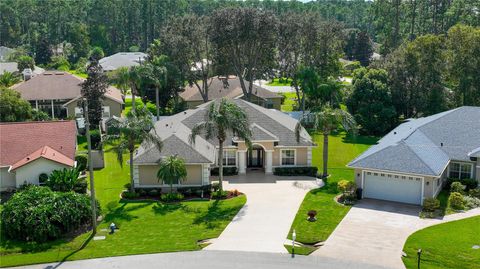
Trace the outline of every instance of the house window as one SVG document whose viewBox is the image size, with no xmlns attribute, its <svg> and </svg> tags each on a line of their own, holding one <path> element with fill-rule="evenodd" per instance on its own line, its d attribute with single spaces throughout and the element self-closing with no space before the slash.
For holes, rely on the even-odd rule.
<svg viewBox="0 0 480 269">
<path fill-rule="evenodd" d="M 295 150 L 282 150 L 281 153 L 281 164 L 284 165 L 295 165 Z"/>
<path fill-rule="evenodd" d="M 459 179 L 472 178 L 472 164 L 464 163 L 452 163 L 450 164 L 449 173 L 449 177 L 452 178 Z"/>
<path fill-rule="evenodd" d="M 110 118 L 110 107 L 108 106 L 102 106 L 102 118 Z"/>
<path fill-rule="evenodd" d="M 236 154 L 235 150 L 224 150 L 223 155 L 223 165 L 226 166 L 235 166 L 236 164 Z"/>
</svg>

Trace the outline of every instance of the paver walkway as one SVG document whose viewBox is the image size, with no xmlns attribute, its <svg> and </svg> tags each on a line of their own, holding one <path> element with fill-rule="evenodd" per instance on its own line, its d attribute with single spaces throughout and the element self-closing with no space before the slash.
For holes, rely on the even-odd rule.
<svg viewBox="0 0 480 269">
<path fill-rule="evenodd" d="M 326 241 L 324 246 L 311 255 L 333 258 L 341 258 L 354 261 L 385 266 L 392 268 L 405 268 L 401 259 L 403 247 L 408 237 L 416 231 L 429 226 L 446 222 L 470 217 L 480 215 L 480 208 L 463 213 L 448 215 L 441 219 L 422 219 L 418 217 L 421 208 L 418 206 L 368 199 L 364 199 L 354 206 L 345 217 Z"/>
<path fill-rule="evenodd" d="M 306 193 L 310 190 L 319 186 L 314 178 L 304 177 L 278 177 L 271 175 L 266 175 L 261 172 L 247 172 L 247 174 L 227 178 L 228 182 L 224 182 L 224 189 L 231 190 L 236 189 L 247 195 L 247 202 L 237 215 L 218 238 L 212 241 L 213 243 L 205 248 L 205 250 L 221 250 L 265 252 L 278 253 L 287 253 L 283 244 L 300 205 Z"/>
</svg>

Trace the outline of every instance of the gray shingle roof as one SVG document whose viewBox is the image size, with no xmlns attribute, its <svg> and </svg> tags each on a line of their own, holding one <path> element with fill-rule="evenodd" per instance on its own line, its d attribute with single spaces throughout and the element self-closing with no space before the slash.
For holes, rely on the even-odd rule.
<svg viewBox="0 0 480 269">
<path fill-rule="evenodd" d="M 115 70 L 121 67 L 129 67 L 139 65 L 141 60 L 142 62 L 147 56 L 147 54 L 140 52 L 120 52 L 110 56 L 102 58 L 99 62 L 102 67 L 104 71 L 110 71 Z"/>
<path fill-rule="evenodd" d="M 480 146 L 480 107 L 471 107 L 466 106 L 423 118 L 413 119 L 400 125 L 380 140 L 378 144 L 373 146 L 347 165 L 351 167 L 378 169 L 437 176 L 441 174 L 450 160 L 470 161 L 470 157 Z"/>
</svg>

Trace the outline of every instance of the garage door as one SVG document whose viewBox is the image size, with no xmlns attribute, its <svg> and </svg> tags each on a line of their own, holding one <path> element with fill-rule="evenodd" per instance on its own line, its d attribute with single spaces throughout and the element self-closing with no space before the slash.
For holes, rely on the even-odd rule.
<svg viewBox="0 0 480 269">
<path fill-rule="evenodd" d="M 370 172 L 365 172 L 364 177 L 363 198 L 371 198 L 405 203 L 414 204 L 421 204 L 422 196 L 422 178 L 405 176 Z"/>
</svg>

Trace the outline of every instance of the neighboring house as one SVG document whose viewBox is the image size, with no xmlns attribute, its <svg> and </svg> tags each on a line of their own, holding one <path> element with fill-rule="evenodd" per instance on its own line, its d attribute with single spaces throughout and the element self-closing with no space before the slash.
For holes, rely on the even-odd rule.
<svg viewBox="0 0 480 269">
<path fill-rule="evenodd" d="M 81 84 L 85 80 L 66 72 L 48 71 L 36 76 L 31 79 L 12 86 L 13 89 L 20 93 L 22 98 L 30 102 L 32 107 L 44 111 L 53 118 L 61 119 L 70 118 L 83 118 L 82 108 L 78 105 L 81 97 Z M 123 100 L 120 90 L 112 86 L 109 86 L 105 95 L 103 102 L 103 118 L 107 119 L 113 116 L 120 117 L 122 112 Z"/>
<path fill-rule="evenodd" d="M 236 99 L 243 98 L 244 95 L 240 84 L 240 80 L 235 76 L 223 77 L 216 76 L 209 79 L 208 82 L 209 85 L 208 96 L 209 101 L 222 98 Z M 282 96 L 272 92 L 266 89 L 254 84 L 251 98 L 251 102 L 267 108 L 273 108 L 279 110 L 281 109 Z M 186 102 L 189 108 L 194 108 L 204 103 L 203 99 L 198 89 L 195 85 L 187 85 L 184 91 L 179 96 Z M 245 82 L 248 88 L 248 83 L 246 80 Z"/>
<path fill-rule="evenodd" d="M 121 67 L 126 67 L 137 66 L 142 62 L 146 60 L 147 54 L 140 52 L 120 52 L 109 56 L 102 58 L 99 62 L 105 72 L 113 71 Z"/>
<path fill-rule="evenodd" d="M 15 72 L 19 72 L 18 68 L 18 64 L 15 62 L 0 62 L 0 75 L 1 75 L 6 72 L 14 73 Z M 37 66 L 34 66 L 34 70 L 32 70 L 33 76 L 41 74 L 46 71 L 44 69 Z"/>
<path fill-rule="evenodd" d="M 300 141 L 297 142 L 295 134 L 296 120 L 279 111 L 264 108 L 241 99 L 235 99 L 235 103 L 245 110 L 249 118 L 253 135 L 252 140 L 252 148 L 248 149 L 243 141 L 230 134 L 225 143 L 223 163 L 226 167 L 237 167 L 239 173 L 244 174 L 252 170 L 261 170 L 268 174 L 272 173 L 275 167 L 312 166 L 312 149 L 315 145 L 307 132 L 303 129 L 301 133 Z M 195 109 L 191 109 L 169 117 L 155 123 L 156 131 L 163 141 L 163 148 L 160 153 L 153 144 L 147 148 L 144 142 L 138 150 L 134 158 L 134 177 L 135 187 L 164 187 L 163 183 L 159 183 L 156 176 L 161 160 L 168 156 L 177 155 L 186 161 L 188 175 L 186 181 L 175 186 L 198 186 L 210 184 L 210 169 L 217 166 L 218 144 L 217 139 L 205 140 L 203 136 L 198 136 L 194 144 L 190 144 L 189 138 L 192 128 L 198 123 L 203 121 L 209 106 L 211 102 L 202 105 Z"/>
<path fill-rule="evenodd" d="M 7 60 L 9 55 L 14 52 L 14 49 L 9 48 L 4 46 L 0 46 L 0 62 L 8 61 Z"/>
<path fill-rule="evenodd" d="M 472 178 L 480 181 L 480 107 L 470 107 L 466 106 L 423 118 L 412 119 L 400 125 L 384 137 L 380 141 L 348 164 L 349 167 L 355 168 L 355 178 L 357 186 L 363 189 L 363 197 L 394 201 L 413 204 L 422 204 L 424 198 L 436 197 L 441 190 L 447 178 Z"/>
<path fill-rule="evenodd" d="M 38 184 L 39 175 L 43 173 L 49 174 L 54 170 L 73 167 L 75 163 L 76 139 L 76 127 L 74 121 L 46 121 L 44 122 L 30 122 L 0 123 L 0 189 L 3 190 L 17 188 L 25 183 Z"/>
</svg>

